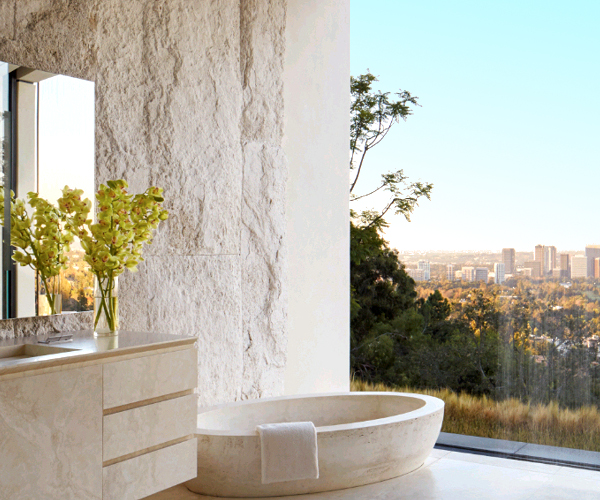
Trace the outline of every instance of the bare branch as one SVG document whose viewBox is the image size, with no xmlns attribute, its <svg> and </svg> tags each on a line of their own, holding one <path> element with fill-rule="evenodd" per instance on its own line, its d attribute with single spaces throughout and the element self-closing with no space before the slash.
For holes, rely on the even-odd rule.
<svg viewBox="0 0 600 500">
<path fill-rule="evenodd" d="M 353 183 L 352 184 L 350 190 L 351 194 L 355 186 L 360 175 L 361 171 L 364 161 L 364 159 L 369 148 L 365 146 L 359 165 L 356 176 Z"/>
<path fill-rule="evenodd" d="M 360 199 L 371 195 L 378 191 L 386 186 L 386 185 L 384 182 L 383 184 L 374 190 L 369 193 L 356 197 L 350 199 L 350 201 L 355 201 Z"/>
</svg>

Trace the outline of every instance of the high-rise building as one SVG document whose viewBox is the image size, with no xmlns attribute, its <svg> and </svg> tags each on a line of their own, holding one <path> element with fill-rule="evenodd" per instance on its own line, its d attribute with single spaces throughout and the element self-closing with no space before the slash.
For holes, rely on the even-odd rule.
<svg viewBox="0 0 600 500">
<path fill-rule="evenodd" d="M 514 248 L 502 248 L 502 261 L 505 267 L 505 274 L 514 274 L 515 272 L 516 253 Z"/>
<path fill-rule="evenodd" d="M 555 246 L 545 246 L 544 249 L 544 274 L 552 274 L 552 273 L 556 267 L 557 254 L 557 250 Z"/>
<path fill-rule="evenodd" d="M 594 272 L 593 277 L 596 278 L 600 278 L 600 257 L 598 257 L 594 259 Z"/>
<path fill-rule="evenodd" d="M 568 254 L 560 254 L 560 276 L 561 278 L 570 279 L 571 277 L 571 268 L 570 255 Z"/>
<path fill-rule="evenodd" d="M 587 277 L 594 277 L 594 259 L 600 257 L 600 245 L 588 245 L 585 249 L 585 255 L 587 259 Z"/>
<path fill-rule="evenodd" d="M 462 267 L 461 271 L 462 273 L 462 279 L 465 281 L 470 282 L 475 281 L 475 268 L 470 266 L 465 266 L 467 267 Z"/>
<path fill-rule="evenodd" d="M 555 246 L 536 245 L 534 251 L 534 261 L 540 262 L 540 276 L 551 275 L 553 271 L 556 267 L 556 259 L 557 251 Z"/>
<path fill-rule="evenodd" d="M 534 251 L 534 261 L 540 262 L 540 276 L 542 272 L 543 274 L 544 268 L 544 256 L 545 252 L 544 249 L 544 245 L 536 245 Z"/>
<path fill-rule="evenodd" d="M 421 269 L 408 268 L 404 270 L 406 271 L 406 272 L 414 281 L 419 282 L 425 281 L 424 275 L 424 271 Z"/>
<path fill-rule="evenodd" d="M 452 264 L 448 264 L 446 267 L 446 272 L 447 280 L 450 281 L 454 281 L 455 277 L 455 266 Z"/>
<path fill-rule="evenodd" d="M 495 263 L 494 266 L 494 283 L 499 284 L 503 283 L 505 280 L 505 264 L 503 263 Z"/>
<path fill-rule="evenodd" d="M 586 278 L 588 275 L 588 257 L 581 255 L 576 255 L 571 258 L 571 278 L 575 279 L 576 278 Z"/>
<path fill-rule="evenodd" d="M 488 268 L 484 267 L 477 267 L 476 269 L 475 267 L 475 272 L 474 281 L 483 281 L 487 284 L 489 276 L 489 272 Z"/>
<path fill-rule="evenodd" d="M 533 278 L 540 278 L 542 275 L 542 265 L 543 263 L 537 260 L 533 260 L 535 261 L 529 261 L 525 262 L 524 267 L 526 269 L 530 269 L 530 276 Z"/>
<path fill-rule="evenodd" d="M 419 260 L 417 266 L 418 269 L 423 270 L 423 277 L 425 281 L 431 280 L 430 279 L 430 262 L 425 260 Z"/>
</svg>

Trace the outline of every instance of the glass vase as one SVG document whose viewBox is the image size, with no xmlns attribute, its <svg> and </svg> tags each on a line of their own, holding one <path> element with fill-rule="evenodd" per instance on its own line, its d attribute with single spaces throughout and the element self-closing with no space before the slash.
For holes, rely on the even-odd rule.
<svg viewBox="0 0 600 500">
<path fill-rule="evenodd" d="M 62 313 L 62 303 L 61 280 L 60 274 L 52 277 L 47 278 L 38 273 L 39 284 L 38 291 L 39 289 L 38 315 L 44 316 L 58 314 Z"/>
<path fill-rule="evenodd" d="M 118 304 L 118 278 L 109 276 L 101 279 L 95 276 L 94 285 L 94 334 L 97 336 L 109 336 L 118 334 L 119 325 Z"/>
</svg>

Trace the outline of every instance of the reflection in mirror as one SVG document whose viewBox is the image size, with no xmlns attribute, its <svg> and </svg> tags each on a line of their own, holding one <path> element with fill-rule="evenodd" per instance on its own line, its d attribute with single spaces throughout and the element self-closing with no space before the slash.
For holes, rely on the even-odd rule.
<svg viewBox="0 0 600 500">
<path fill-rule="evenodd" d="M 94 178 L 94 83 L 61 75 L 57 75 L 16 65 L 0 62 L 0 100 L 2 108 L 1 140 L 2 144 L 2 190 L 4 202 L 1 257 L 2 265 L 2 318 L 25 317 L 49 313 L 44 291 L 33 269 L 16 265 L 11 258 L 10 235 L 10 193 L 14 192 L 17 198 L 26 199 L 28 192 L 35 192 L 54 205 L 65 185 L 84 190 L 85 196 L 93 200 Z M 62 312 L 88 310 L 92 308 L 93 280 L 84 261 L 82 248 L 78 242 L 71 245 L 67 270 L 61 272 Z"/>
</svg>

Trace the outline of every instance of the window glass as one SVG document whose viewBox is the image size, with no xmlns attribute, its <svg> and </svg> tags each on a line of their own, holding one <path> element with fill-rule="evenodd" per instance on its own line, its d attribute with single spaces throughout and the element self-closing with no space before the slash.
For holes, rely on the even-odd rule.
<svg viewBox="0 0 600 500">
<path fill-rule="evenodd" d="M 418 103 L 367 156 L 355 195 L 374 191 L 375 195 L 351 203 L 355 212 L 385 206 L 386 190 L 377 191 L 383 173 L 401 168 L 408 179 L 434 183 L 430 201 L 421 199 L 409 221 L 388 212 L 381 236 L 388 242 L 389 254 L 357 252 L 361 265 L 352 263 L 353 306 L 351 355 L 355 389 L 381 383 L 377 388 L 429 392 L 447 401 L 443 431 L 565 447 L 600 451 L 600 235 L 597 229 L 597 188 L 600 183 L 599 65 L 595 63 L 600 45 L 595 21 L 600 15 L 599 2 L 475 2 L 469 1 L 385 2 L 351 1 L 351 72 L 354 77 L 370 71 L 379 78 L 373 89 L 388 92 L 391 99 L 400 88 L 418 96 Z M 392 261 L 400 262 L 411 279 L 393 269 Z"/>
</svg>

